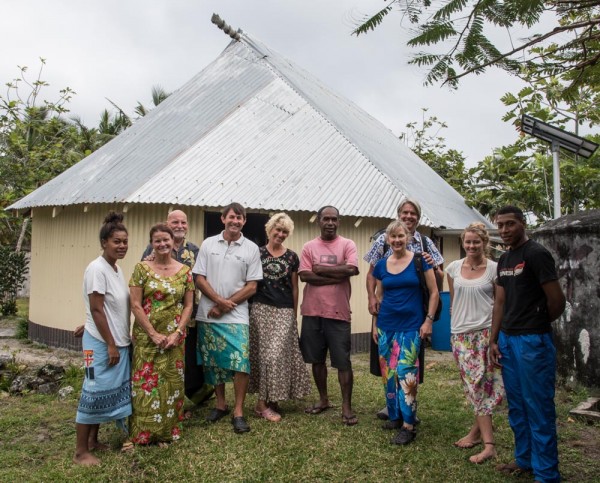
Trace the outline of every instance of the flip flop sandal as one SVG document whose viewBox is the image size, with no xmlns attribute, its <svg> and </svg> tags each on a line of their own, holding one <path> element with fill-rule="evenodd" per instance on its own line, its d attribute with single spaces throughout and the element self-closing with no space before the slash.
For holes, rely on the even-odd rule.
<svg viewBox="0 0 600 483">
<path fill-rule="evenodd" d="M 352 414 L 353 415 L 345 416 L 347 415 L 342 415 L 342 423 L 347 426 L 353 426 L 358 424 L 358 419 L 356 415 Z"/>
<path fill-rule="evenodd" d="M 322 406 L 314 405 L 308 408 L 306 408 L 304 412 L 307 414 L 316 415 L 326 411 L 334 407 L 331 403 L 326 406 Z"/>
</svg>

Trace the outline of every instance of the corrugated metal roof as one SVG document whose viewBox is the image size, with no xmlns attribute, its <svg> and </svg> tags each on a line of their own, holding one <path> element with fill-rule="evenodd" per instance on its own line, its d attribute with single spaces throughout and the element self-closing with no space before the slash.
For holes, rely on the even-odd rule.
<svg viewBox="0 0 600 483">
<path fill-rule="evenodd" d="M 326 204 L 336 205 L 343 215 L 393 218 L 399 202 L 405 195 L 419 199 L 423 210 L 422 224 L 438 227 L 461 228 L 475 220 L 485 221 L 481 215 L 467 206 L 461 196 L 399 140 L 390 130 L 350 101 L 338 95 L 309 73 L 244 33 L 239 41 L 233 41 L 216 60 L 130 128 L 106 145 L 23 199 L 12 205 L 10 209 L 110 202 L 137 203 L 164 203 L 216 207 L 237 201 L 251 209 L 313 211 Z"/>
</svg>

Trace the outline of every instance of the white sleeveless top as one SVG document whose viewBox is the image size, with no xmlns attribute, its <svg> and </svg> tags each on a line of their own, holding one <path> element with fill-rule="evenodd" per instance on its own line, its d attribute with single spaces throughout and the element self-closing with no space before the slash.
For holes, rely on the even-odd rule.
<svg viewBox="0 0 600 483">
<path fill-rule="evenodd" d="M 494 298 L 494 282 L 496 278 L 497 263 L 488 259 L 486 269 L 482 276 L 472 280 L 466 279 L 461 276 L 461 268 L 464 258 L 450 263 L 444 271 L 452 278 L 454 292 L 451 317 L 451 333 L 454 334 L 470 332 L 491 327 Z"/>
</svg>

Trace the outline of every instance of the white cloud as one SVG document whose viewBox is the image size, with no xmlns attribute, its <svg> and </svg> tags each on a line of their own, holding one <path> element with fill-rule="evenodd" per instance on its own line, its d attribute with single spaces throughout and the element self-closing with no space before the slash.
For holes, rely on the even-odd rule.
<svg viewBox="0 0 600 483">
<path fill-rule="evenodd" d="M 109 107 L 106 97 L 131 113 L 138 100 L 150 105 L 150 87 L 158 84 L 170 91 L 175 90 L 215 59 L 230 40 L 209 21 L 212 13 L 217 12 L 233 27 L 243 29 L 314 74 L 339 93 L 349 98 L 399 135 L 407 123 L 420 119 L 422 106 L 450 126 L 444 133 L 448 146 L 464 152 L 472 165 L 496 147 L 512 142 L 515 137 L 514 129 L 500 120 L 505 110 L 498 99 L 504 92 L 517 90 L 522 85 L 499 70 L 491 70 L 483 76 L 466 78 L 457 92 L 438 87 L 422 87 L 425 71 L 407 65 L 406 33 L 400 27 L 400 16 L 392 14 L 375 32 L 357 38 L 350 35 L 353 23 L 363 13 L 371 13 L 380 6 L 371 0 L 341 0 L 334 2 L 310 0 L 239 0 L 190 2 L 186 0 L 143 1 L 139 0 L 91 2 L 76 0 L 49 1 L 45 0 L 11 0 L 5 10 L 10 12 L 11 22 L 5 20 L 2 31 L 3 53 L 0 63 L 0 80 L 5 83 L 19 73 L 15 65 L 28 65 L 32 77 L 40 56 L 48 59 L 43 78 L 51 83 L 53 90 L 68 86 L 78 92 L 69 108 L 89 125 L 96 124 L 102 109 Z"/>
</svg>

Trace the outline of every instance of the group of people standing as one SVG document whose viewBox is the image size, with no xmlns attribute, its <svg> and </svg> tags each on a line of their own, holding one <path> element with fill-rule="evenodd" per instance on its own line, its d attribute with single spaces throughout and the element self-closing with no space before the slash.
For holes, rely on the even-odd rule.
<svg viewBox="0 0 600 483">
<path fill-rule="evenodd" d="M 276 213 L 266 224 L 267 244 L 260 248 L 242 235 L 247 212 L 236 202 L 222 210 L 223 232 L 205 240 L 199 248 L 186 240 L 187 218 L 179 209 L 170 213 L 166 223 L 151 228 L 150 244 L 127 284 L 117 261 L 126 255 L 128 236 L 120 214 L 109 213 L 99 235 L 103 254 L 88 266 L 83 280 L 87 316 L 83 338 L 86 373 L 77 418 L 77 447 L 74 462 L 87 465 L 100 462 L 91 452 L 102 446 L 97 439 L 98 423 L 116 420 L 124 427 L 129 417 L 129 439 L 124 448 L 151 443 L 165 444 L 180 438 L 184 417 L 184 395 L 198 403 L 215 389 L 215 405 L 205 419 L 215 423 L 232 412 L 231 423 L 236 434 L 251 430 L 243 414 L 246 392 L 258 393 L 254 414 L 274 423 L 282 420 L 278 402 L 306 397 L 312 388 L 305 364 L 309 362 L 320 399 L 304 411 L 314 416 L 332 408 L 327 391 L 327 352 L 338 375 L 342 398 L 341 422 L 349 427 L 359 422 L 352 408 L 353 373 L 350 357 L 350 278 L 358 274 L 357 248 L 354 242 L 337 234 L 340 220 L 337 208 L 325 205 L 316 215 L 321 235 L 305 244 L 300 257 L 283 245 L 295 226 L 287 214 Z M 523 211 L 511 206 L 498 211 L 498 232 L 509 249 L 496 265 L 489 257 L 489 235 L 483 223 L 470 224 L 460 236 L 466 256 L 445 268 L 450 291 L 452 348 L 475 419 L 468 434 L 454 443 L 458 448 L 472 448 L 483 442 L 483 450 L 469 459 L 478 464 L 496 456 L 492 422 L 493 409 L 501 402 L 506 388 L 510 423 L 515 435 L 515 462 L 497 467 L 503 472 L 533 471 L 537 481 L 559 481 L 553 396 L 555 355 L 549 323 L 561 315 L 565 302 L 550 253 L 526 236 Z M 423 341 L 431 334 L 439 299 L 443 259 L 433 241 L 416 231 L 422 210 L 416 200 L 406 199 L 398 207 L 398 216 L 376 240 L 364 258 L 370 265 L 367 280 L 369 310 L 373 316 L 371 373 L 382 376 L 386 405 L 376 416 L 386 420 L 382 428 L 398 430 L 391 443 L 405 445 L 416 439 L 418 385 L 423 379 Z M 305 285 L 301 309 L 302 326 L 298 345 L 297 319 L 299 278 Z M 134 315 L 132 368 L 129 357 L 129 306 Z M 228 408 L 225 395 L 225 383 L 233 380 L 234 408 Z M 202 294 L 196 307 L 195 288 Z"/>
</svg>

